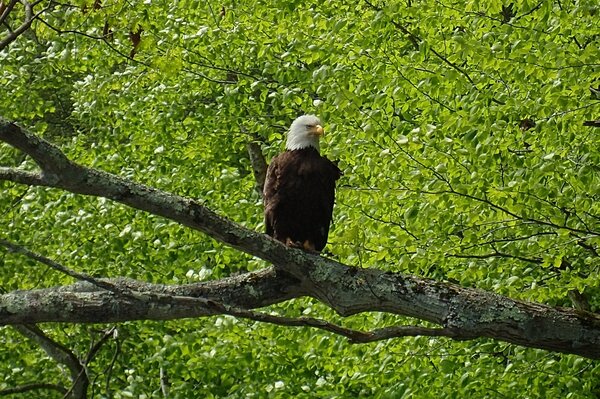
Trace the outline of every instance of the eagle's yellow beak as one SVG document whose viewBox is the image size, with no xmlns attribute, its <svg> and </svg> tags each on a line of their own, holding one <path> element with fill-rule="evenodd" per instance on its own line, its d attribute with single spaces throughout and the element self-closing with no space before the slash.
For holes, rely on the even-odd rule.
<svg viewBox="0 0 600 399">
<path fill-rule="evenodd" d="M 316 136 L 323 136 L 324 134 L 324 130 L 322 126 L 320 125 L 315 125 L 315 126 L 311 128 L 311 134 L 315 135 Z"/>
</svg>

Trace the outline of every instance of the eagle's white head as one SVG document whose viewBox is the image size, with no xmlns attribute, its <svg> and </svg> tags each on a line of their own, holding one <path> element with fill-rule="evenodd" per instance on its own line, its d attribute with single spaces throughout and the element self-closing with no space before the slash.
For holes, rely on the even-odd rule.
<svg viewBox="0 0 600 399">
<path fill-rule="evenodd" d="M 287 138 L 286 149 L 291 150 L 296 150 L 309 147 L 311 146 L 319 150 L 319 138 L 324 134 L 324 130 L 318 117 L 314 115 L 303 115 L 293 121 L 290 127 Z"/>
</svg>

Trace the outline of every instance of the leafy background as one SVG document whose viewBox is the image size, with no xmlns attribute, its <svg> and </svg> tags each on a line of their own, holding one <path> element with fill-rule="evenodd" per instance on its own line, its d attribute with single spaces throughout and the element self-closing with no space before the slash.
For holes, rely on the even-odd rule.
<svg viewBox="0 0 600 399">
<path fill-rule="evenodd" d="M 397 1 L 393 2 L 184 1 L 149 0 L 134 3 L 119 0 L 55 5 L 28 32 L 0 54 L 0 113 L 58 144 L 75 161 L 202 201 L 209 207 L 247 227 L 263 231 L 261 199 L 255 191 L 246 145 L 257 141 L 268 160 L 281 150 L 287 125 L 301 113 L 317 113 L 325 122 L 326 134 L 321 152 L 338 161 L 345 174 L 339 187 L 327 254 L 347 264 L 411 273 L 557 306 L 572 306 L 567 293 L 574 288 L 589 298 L 593 311 L 600 307 L 599 277 L 600 191 L 598 132 L 582 123 L 599 117 L 600 101 L 588 88 L 600 86 L 598 4 L 594 1 L 562 2 Z M 159 370 L 169 375 L 172 397 L 386 397 L 544 397 L 591 398 L 600 396 L 600 365 L 590 360 L 484 340 L 460 342 L 424 337 L 361 345 L 322 332 L 271 326 L 222 316 L 174 322 L 132 322 L 118 325 L 118 337 L 105 346 L 91 367 L 93 397 L 160 397 Z M 106 200 L 2 182 L 0 213 L 2 235 L 75 269 L 97 276 L 127 276 L 154 282 L 179 283 L 216 278 L 264 267 L 264 263 L 163 219 L 137 212 Z M 0 354 L 0 389 L 35 380 L 59 381 L 67 374 L 22 336 L 5 326 Z M 5 291 L 53 286 L 73 281 L 21 257 L 7 254 L 0 259 L 0 287 Z M 343 320 L 313 300 L 294 300 L 268 310 L 287 315 L 311 314 L 362 329 L 418 321 L 382 314 L 357 315 Z M 44 331 L 82 355 L 97 338 L 104 325 L 43 325 Z M 7 146 L 0 145 L 0 164 L 32 169 L 32 162 Z M 140 43 L 134 48 L 131 34 L 140 33 Z"/>
</svg>

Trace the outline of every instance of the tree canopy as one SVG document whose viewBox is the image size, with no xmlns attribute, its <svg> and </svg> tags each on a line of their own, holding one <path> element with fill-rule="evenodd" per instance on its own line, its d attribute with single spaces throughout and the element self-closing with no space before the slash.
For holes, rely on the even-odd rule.
<svg viewBox="0 0 600 399">
<path fill-rule="evenodd" d="M 596 1 L 560 2 L 396 1 L 392 2 L 186 1 L 79 1 L 69 2 L 1 0 L 0 5 L 0 249 L 0 335 L 0 394 L 45 397 L 429 397 L 597 397 L 600 393 L 598 350 L 600 295 L 600 152 L 598 148 L 600 101 L 599 6 Z M 342 168 L 329 242 L 322 257 L 289 250 L 260 234 L 264 229 L 261 198 L 256 189 L 256 157 L 269 160 L 282 149 L 288 123 L 302 113 L 316 113 L 323 119 L 326 133 L 321 151 Z"/>
</svg>

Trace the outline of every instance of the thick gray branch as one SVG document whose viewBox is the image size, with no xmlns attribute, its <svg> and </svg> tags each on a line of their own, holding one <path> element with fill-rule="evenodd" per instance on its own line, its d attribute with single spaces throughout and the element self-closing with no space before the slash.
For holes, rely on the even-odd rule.
<svg viewBox="0 0 600 399">
<path fill-rule="evenodd" d="M 272 267 L 255 272 L 208 282 L 180 285 L 169 285 L 153 284 L 122 278 L 99 280 L 107 286 L 117 288 L 109 291 L 85 280 L 69 286 L 25 291 L 16 291 L 0 296 L 0 325 L 29 323 L 52 322 L 95 323 L 119 322 L 131 320 L 164 320 L 205 316 L 219 314 L 212 306 L 206 306 L 207 300 L 242 308 L 258 308 L 281 302 L 300 295 L 294 291 L 297 280 Z M 199 297 L 203 301 L 193 301 Z"/>
<path fill-rule="evenodd" d="M 373 269 L 360 269 L 286 247 L 263 234 L 243 228 L 193 200 L 174 195 L 103 172 L 78 165 L 69 160 L 55 146 L 0 118 L 0 139 L 22 150 L 32 157 L 42 169 L 42 176 L 51 176 L 42 184 L 76 193 L 109 198 L 132 207 L 165 217 L 202 232 L 235 248 L 273 263 L 275 268 L 212 282 L 182 286 L 145 285 L 128 280 L 110 281 L 132 291 L 149 296 L 151 300 L 145 301 L 101 289 L 89 283 L 55 289 L 14 292 L 0 296 L 0 325 L 45 321 L 82 322 L 98 322 L 149 319 L 155 320 L 202 316 L 216 313 L 188 297 L 210 299 L 228 306 L 250 309 L 284 301 L 293 297 L 310 296 L 323 302 L 344 316 L 369 311 L 384 311 L 413 317 L 441 325 L 440 334 L 460 339 L 486 337 L 531 347 L 576 354 L 592 358 L 600 358 L 600 316 L 591 313 L 518 301 L 488 292 L 406 275 Z M 4 174 L 3 179 L 21 183 Z"/>
</svg>

